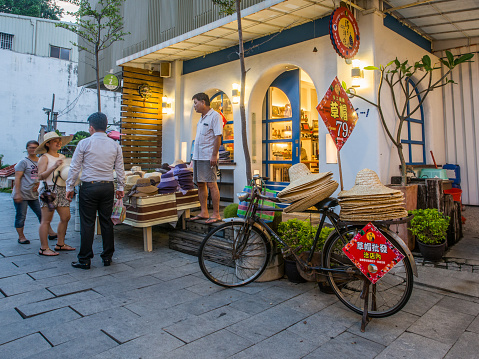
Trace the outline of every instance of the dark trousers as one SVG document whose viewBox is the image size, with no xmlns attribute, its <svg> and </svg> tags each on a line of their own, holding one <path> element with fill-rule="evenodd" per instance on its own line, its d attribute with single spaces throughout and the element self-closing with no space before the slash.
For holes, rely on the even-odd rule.
<svg viewBox="0 0 479 359">
<path fill-rule="evenodd" d="M 114 236 L 113 225 L 111 217 L 114 200 L 114 188 L 113 183 L 91 183 L 83 182 L 80 188 L 79 197 L 79 208 L 81 231 L 81 244 L 78 259 L 80 263 L 89 263 L 94 256 L 92 248 L 95 232 L 96 213 L 98 213 L 103 243 L 103 251 L 101 255 L 102 259 L 111 259 L 114 251 Z"/>
</svg>

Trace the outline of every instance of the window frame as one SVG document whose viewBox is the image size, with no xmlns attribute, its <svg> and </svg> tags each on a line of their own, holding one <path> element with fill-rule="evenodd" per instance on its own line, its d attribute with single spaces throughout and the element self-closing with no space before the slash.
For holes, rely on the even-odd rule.
<svg viewBox="0 0 479 359">
<path fill-rule="evenodd" d="M 49 57 L 52 58 L 56 58 L 62 60 L 71 61 L 71 55 L 72 49 L 62 47 L 50 44 L 50 53 Z M 62 51 L 68 51 L 68 59 L 62 57 Z M 58 57 L 52 55 L 52 50 L 54 49 L 58 49 Z"/>
<path fill-rule="evenodd" d="M 13 48 L 14 34 L 4 33 L 6 32 L 0 32 L 0 49 L 11 50 L 13 50 Z M 10 46 L 5 46 L 5 45 L 9 45 Z"/>
</svg>

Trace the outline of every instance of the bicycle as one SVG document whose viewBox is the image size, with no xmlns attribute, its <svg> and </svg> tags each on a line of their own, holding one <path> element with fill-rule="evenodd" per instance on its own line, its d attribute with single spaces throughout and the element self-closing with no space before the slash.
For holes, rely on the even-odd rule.
<svg viewBox="0 0 479 359">
<path fill-rule="evenodd" d="M 390 242 L 403 254 L 404 258 L 374 285 L 349 259 L 341 249 L 363 228 L 366 223 L 341 222 L 333 209 L 339 204 L 336 198 L 328 198 L 320 202 L 315 206 L 321 215 L 320 223 L 308 255 L 298 256 L 258 215 L 262 200 L 272 201 L 280 203 L 278 199 L 262 195 L 266 178 L 256 175 L 251 182 L 251 194 L 245 192 L 238 194 L 240 201 L 248 201 L 249 205 L 244 218 L 235 218 L 211 230 L 206 236 L 200 246 L 198 254 L 200 268 L 204 275 L 215 284 L 227 287 L 236 287 L 248 284 L 261 276 L 272 257 L 273 240 L 281 243 L 283 254 L 293 256 L 303 276 L 320 278 L 319 281 L 327 281 L 339 300 L 356 313 L 363 315 L 363 327 L 369 318 L 381 318 L 395 314 L 405 306 L 411 295 L 413 286 L 413 274 L 418 276 L 414 260 L 410 251 L 398 236 L 386 227 L 393 223 L 403 223 L 411 218 L 400 221 L 378 221 L 373 223 Z M 317 267 L 312 262 L 321 230 L 325 224 L 326 217 L 334 228 L 326 240 L 321 255 L 321 264 Z"/>
</svg>

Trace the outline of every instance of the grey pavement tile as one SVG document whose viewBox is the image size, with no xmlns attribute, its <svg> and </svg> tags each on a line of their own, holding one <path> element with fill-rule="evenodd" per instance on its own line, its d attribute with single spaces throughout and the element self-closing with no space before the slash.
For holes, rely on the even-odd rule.
<svg viewBox="0 0 479 359">
<path fill-rule="evenodd" d="M 0 289 L 8 296 L 19 294 L 36 290 L 43 288 L 41 285 L 35 283 L 34 279 L 33 279 L 26 274 L 21 274 L 14 276 L 0 279 Z"/>
<path fill-rule="evenodd" d="M 446 309 L 458 312 L 475 316 L 479 315 L 479 303 L 477 303 L 467 300 L 446 296 L 437 303 L 437 305 Z"/>
<path fill-rule="evenodd" d="M 283 303 L 285 305 L 293 309 L 306 314 L 311 315 L 318 312 L 323 309 L 339 301 L 334 294 L 327 294 L 320 292 L 318 288 L 314 289 L 290 299 Z"/>
<path fill-rule="evenodd" d="M 80 317 L 79 315 L 69 308 L 63 308 L 37 316 L 3 326 L 0 332 L 0 345 L 39 331 L 45 328 L 56 326 L 66 322 L 70 322 Z"/>
<path fill-rule="evenodd" d="M 186 256 L 182 256 L 184 257 L 178 256 L 178 257 L 168 261 L 162 262 L 163 265 L 166 265 L 176 269 L 177 268 L 179 267 L 188 265 L 193 264 L 197 265 L 199 269 L 198 261 L 197 257 L 188 255 Z"/>
<path fill-rule="evenodd" d="M 467 330 L 475 333 L 479 334 L 479 316 L 477 316 L 473 321 L 467 328 Z"/>
<path fill-rule="evenodd" d="M 92 315 L 74 320 L 69 322 L 56 325 L 51 325 L 41 330 L 42 334 L 55 346 L 60 344 L 88 334 L 92 329 L 99 330 L 113 326 L 121 327 L 127 323 L 138 318 L 138 316 L 122 307 L 118 307 Z"/>
<path fill-rule="evenodd" d="M 166 267 L 160 264 L 153 264 L 151 265 L 137 268 L 133 269 L 133 268 L 127 271 L 123 271 L 118 273 L 112 273 L 111 276 L 117 278 L 123 278 L 123 279 L 140 277 L 142 276 L 149 275 L 153 275 L 166 269 L 164 268 Z M 169 266 L 168 269 L 170 270 Z"/>
<path fill-rule="evenodd" d="M 288 282 L 280 286 L 274 285 L 267 288 L 258 293 L 259 296 L 265 298 L 267 301 L 272 302 L 276 305 L 285 301 L 289 299 L 297 296 L 311 290 L 310 286 L 302 284 Z"/>
<path fill-rule="evenodd" d="M 354 325 L 347 330 L 349 332 L 361 337 L 365 338 L 383 345 L 389 345 L 408 329 L 411 325 L 417 321 L 420 317 L 403 311 L 401 311 L 395 315 L 384 318 L 373 318 L 368 324 L 364 333 L 360 332 L 360 325 Z"/>
<path fill-rule="evenodd" d="M 220 330 L 220 331 L 213 333 L 165 354 L 162 358 L 166 359 L 183 358 L 201 359 L 222 358 L 226 358 L 252 345 L 251 342 L 226 330 Z"/>
<path fill-rule="evenodd" d="M 344 307 L 335 305 L 332 305 L 288 328 L 287 331 L 297 334 L 307 340 L 311 338 L 311 333 L 313 333 L 319 345 L 322 344 L 344 332 L 354 325 L 360 326 L 361 317 Z"/>
<path fill-rule="evenodd" d="M 49 287 L 75 282 L 76 280 L 75 278 L 68 274 L 63 274 L 65 275 L 60 275 L 53 277 L 46 278 L 37 280 L 35 282 L 46 288 L 51 288 Z"/>
<path fill-rule="evenodd" d="M 118 359 L 137 359 L 163 358 L 166 353 L 184 345 L 182 341 L 174 337 L 163 331 L 146 335 L 145 335 L 125 343 L 103 352 L 93 357 L 92 359 L 109 359 L 113 358 Z"/>
<path fill-rule="evenodd" d="M 93 291 L 89 290 L 88 291 L 82 292 L 49 299 L 41 301 L 34 303 L 27 304 L 16 307 L 25 317 L 29 317 L 54 310 L 60 308 L 67 307 L 71 304 L 77 303 L 82 301 L 86 301 L 103 298 L 103 296 Z"/>
<path fill-rule="evenodd" d="M 232 358 L 237 359 L 264 358 L 278 358 L 278 357 L 294 359 L 295 358 L 302 358 L 309 353 L 315 350 L 320 345 L 308 340 L 307 340 L 293 333 L 286 331 L 281 332 L 272 336 L 248 348 L 233 356 Z"/>
<path fill-rule="evenodd" d="M 38 333 L 32 334 L 0 346 L 0 358 L 17 359 L 25 358 L 40 351 L 45 350 L 51 347 L 49 343 Z"/>
<path fill-rule="evenodd" d="M 0 322 L 2 326 L 5 325 L 13 323 L 22 321 L 23 319 L 21 315 L 14 309 L 12 308 L 8 308 L 10 309 L 1 310 L 0 313 Z"/>
<path fill-rule="evenodd" d="M 43 288 L 38 290 L 6 297 L 0 299 L 0 310 L 4 310 L 6 309 L 13 308 L 16 306 L 35 302 L 43 300 L 54 297 L 54 294 Z"/>
<path fill-rule="evenodd" d="M 116 263 L 113 261 L 112 265 L 107 267 L 103 266 L 100 258 L 99 258 L 92 261 L 90 270 L 86 270 L 76 269 L 70 274 L 79 280 L 91 279 L 92 278 L 106 276 L 112 274 L 131 270 L 130 266 L 120 263 Z M 70 268 L 74 269 L 70 264 L 71 260 L 68 264 Z M 76 257 L 74 260 L 76 261 Z"/>
<path fill-rule="evenodd" d="M 257 314 L 266 310 L 273 307 L 274 305 L 273 303 L 268 301 L 264 298 L 257 295 L 250 295 L 242 292 L 243 297 L 241 297 L 230 304 L 229 306 L 238 310 L 242 311 L 251 315 Z"/>
<path fill-rule="evenodd" d="M 203 278 L 192 275 L 185 275 L 185 276 L 164 281 L 163 285 L 171 290 L 183 289 L 187 289 L 195 293 L 202 295 L 206 295 L 214 292 L 220 290 L 226 290 L 226 288 L 216 285 L 212 283 L 203 277 Z M 207 288 L 212 287 L 219 289 L 214 291 L 209 291 Z M 194 288 L 198 288 L 198 290 L 191 290 Z"/>
<path fill-rule="evenodd" d="M 166 281 L 184 276 L 197 273 L 200 273 L 200 269 L 198 263 L 192 263 L 172 269 L 168 270 L 165 269 L 165 270 L 155 274 L 153 276 L 164 281 Z"/>
<path fill-rule="evenodd" d="M 119 344 L 104 333 L 95 328 L 91 328 L 89 332 L 84 335 L 64 343 L 36 353 L 26 358 L 27 359 L 46 359 L 57 358 L 66 359 L 89 358 L 97 354 L 115 347 Z"/>
<path fill-rule="evenodd" d="M 328 341 L 312 352 L 303 358 L 306 359 L 333 359 L 342 358 L 355 359 L 374 358 L 379 353 L 384 350 L 385 346 L 363 338 L 348 332 L 345 332 Z"/>
<path fill-rule="evenodd" d="M 414 333 L 403 333 L 402 335 L 375 357 L 375 359 L 423 359 L 425 358 L 430 359 L 443 358 L 449 350 L 451 346 L 440 341 L 433 340 Z"/>
<path fill-rule="evenodd" d="M 279 305 L 264 311 L 238 323 L 228 327 L 227 329 L 232 332 L 255 343 L 263 340 L 301 321 L 307 317 L 305 314 L 284 306 Z"/>
<path fill-rule="evenodd" d="M 409 327 L 408 331 L 438 341 L 442 343 L 451 345 L 455 343 L 456 341 L 471 323 L 474 318 L 474 316 L 450 310 L 436 305 L 423 316 L 416 321 L 413 325 Z"/>
<path fill-rule="evenodd" d="M 162 290 L 161 285 L 151 286 L 127 293 L 126 292 L 127 298 L 138 299 L 134 303 L 124 306 L 139 315 L 144 316 L 153 311 L 170 307 L 190 301 L 200 297 L 201 296 L 184 289 L 173 291 Z"/>
<path fill-rule="evenodd" d="M 416 315 L 423 315 L 445 296 L 435 293 L 428 289 L 422 288 L 416 285 L 413 290 L 412 294 L 408 302 L 402 310 Z"/>
<path fill-rule="evenodd" d="M 142 288 L 147 287 L 161 283 L 161 281 L 151 276 L 144 276 L 142 277 L 125 279 L 117 278 L 111 280 L 111 282 L 104 285 L 98 286 L 93 287 L 92 289 L 101 294 L 105 295 L 115 293 L 120 293 L 133 290 Z"/>
<path fill-rule="evenodd" d="M 270 282 L 254 282 L 244 286 L 238 287 L 236 289 L 242 292 L 249 294 L 256 294 L 268 288 L 277 284 L 277 281 L 272 281 Z"/>
<path fill-rule="evenodd" d="M 0 258 L 0 279 L 17 275 L 22 274 L 25 272 L 20 268 L 16 266 L 12 263 L 11 259 L 2 258 L 1 260 Z"/>
<path fill-rule="evenodd" d="M 251 296 L 244 293 L 238 291 L 234 289 L 225 289 L 224 291 L 218 292 L 205 296 L 193 299 L 181 304 L 174 307 L 195 315 L 199 315 L 204 313 L 227 305 L 232 308 L 248 313 L 248 312 L 234 305 L 236 303 L 240 303 L 246 299 Z M 250 309 L 250 305 L 246 305 L 242 307 L 245 309 Z M 266 306 L 267 309 L 271 306 Z"/>
<path fill-rule="evenodd" d="M 167 332 L 188 343 L 231 325 L 249 317 L 249 315 L 243 312 L 227 307 L 223 307 L 218 309 L 208 312 L 199 316 L 193 316 L 175 324 L 162 328 Z"/>
<path fill-rule="evenodd" d="M 134 300 L 126 298 L 120 294 L 118 295 L 112 295 L 104 296 L 100 298 L 96 298 L 91 300 L 86 300 L 79 302 L 68 305 L 77 312 L 83 316 L 87 316 L 117 307 L 120 307 L 132 303 Z"/>
<path fill-rule="evenodd" d="M 103 276 L 91 278 L 87 280 L 78 280 L 74 282 L 66 284 L 57 285 L 49 287 L 49 289 L 53 294 L 57 296 L 61 296 L 86 290 L 91 289 L 96 286 L 107 285 L 117 280 L 107 274 Z"/>
<path fill-rule="evenodd" d="M 70 266 L 65 267 L 62 265 L 56 267 L 38 270 L 28 271 L 27 272 L 30 276 L 36 280 L 48 279 L 49 278 L 55 277 L 61 275 L 69 274 L 74 272 L 75 268 L 74 268 Z"/>
<path fill-rule="evenodd" d="M 466 359 L 475 359 L 478 357 L 479 349 L 479 334 L 470 332 L 464 332 L 459 338 L 458 340 L 449 351 L 444 359 L 453 359 L 457 358 Z"/>
</svg>

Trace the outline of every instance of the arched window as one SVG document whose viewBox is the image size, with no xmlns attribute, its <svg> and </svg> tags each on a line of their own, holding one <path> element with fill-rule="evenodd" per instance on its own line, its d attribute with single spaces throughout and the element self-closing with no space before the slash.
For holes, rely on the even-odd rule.
<svg viewBox="0 0 479 359">
<path fill-rule="evenodd" d="M 211 108 L 217 111 L 222 113 L 226 120 L 226 124 L 223 129 L 223 136 L 222 143 L 225 148 L 225 150 L 230 152 L 230 159 L 234 161 L 234 138 L 233 115 L 231 102 L 228 97 L 225 93 L 221 91 L 212 96 L 210 100 Z"/>
<path fill-rule="evenodd" d="M 407 166 L 408 165 L 416 165 L 425 164 L 425 146 L 424 123 L 424 112 L 422 104 L 421 104 L 418 110 L 412 115 L 414 116 L 405 120 L 402 131 L 401 138 L 401 143 L 404 144 L 403 151 Z M 413 91 L 416 95 L 409 103 L 407 106 L 407 116 L 418 107 L 421 101 L 421 96 L 414 82 L 410 78 L 406 83 L 406 91 Z"/>
</svg>

